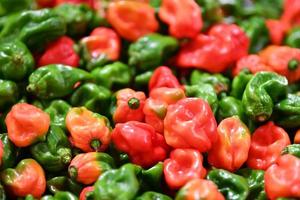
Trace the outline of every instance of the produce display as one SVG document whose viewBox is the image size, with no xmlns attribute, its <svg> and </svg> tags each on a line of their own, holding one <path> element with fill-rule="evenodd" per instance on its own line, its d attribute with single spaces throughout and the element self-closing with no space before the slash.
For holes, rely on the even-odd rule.
<svg viewBox="0 0 300 200">
<path fill-rule="evenodd" d="M 75 0 L 0 0 L 0 200 L 206 200 L 300 200 L 300 0 Z"/>
</svg>

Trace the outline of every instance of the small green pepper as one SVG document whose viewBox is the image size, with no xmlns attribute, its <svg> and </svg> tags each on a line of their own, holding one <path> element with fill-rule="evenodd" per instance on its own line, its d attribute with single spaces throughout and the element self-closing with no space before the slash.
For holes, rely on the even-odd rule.
<svg viewBox="0 0 300 200">
<path fill-rule="evenodd" d="M 20 1 L 16 0 L 0 0 L 0 16 L 4 15 L 8 15 L 8 14 L 24 10 L 31 9 L 32 9 L 33 5 L 33 0 L 24 0 Z"/>
<path fill-rule="evenodd" d="M 1 170 L 15 166 L 17 157 L 19 153 L 19 148 L 16 147 L 9 139 L 7 134 L 0 134 L 0 139 L 2 142 L 3 146 L 3 150 L 4 150 L 2 159 L 1 164 Z M 1 195 L 1 191 L 0 193 Z"/>
<path fill-rule="evenodd" d="M 148 191 L 144 193 L 140 196 L 134 199 L 137 200 L 172 200 L 171 197 L 167 196 L 167 195 L 151 191 Z"/>
<path fill-rule="evenodd" d="M 134 86 L 136 89 L 140 89 L 147 88 L 149 82 L 152 76 L 153 72 L 154 71 L 148 71 L 144 72 L 135 76 L 134 79 Z"/>
<path fill-rule="evenodd" d="M 163 171 L 163 164 L 162 162 L 158 162 L 157 164 L 150 168 L 145 170 L 146 169 L 142 169 L 141 174 L 141 186 L 145 191 L 153 189 L 156 191 L 161 190 L 161 182 Z"/>
<path fill-rule="evenodd" d="M 291 29 L 288 33 L 285 39 L 285 44 L 291 47 L 298 48 L 300 48 L 300 27 L 295 27 Z"/>
<path fill-rule="evenodd" d="M 39 200 L 78 200 L 78 199 L 75 195 L 70 192 L 64 191 L 60 191 L 56 193 L 55 194 L 54 196 L 48 195 L 44 196 Z"/>
<path fill-rule="evenodd" d="M 236 98 L 241 100 L 243 95 L 243 93 L 248 83 L 251 79 L 254 76 L 247 70 L 243 70 L 236 76 L 235 76 L 233 80 L 231 85 L 231 89 L 230 96 L 232 96 Z"/>
<path fill-rule="evenodd" d="M 300 144 L 292 144 L 287 146 L 283 149 L 282 154 L 290 154 L 295 156 L 299 158 L 300 158 Z"/>
<path fill-rule="evenodd" d="M 219 102 L 219 106 L 218 108 L 217 117 L 218 121 L 222 121 L 224 119 L 235 115 L 239 117 L 242 121 L 246 123 L 247 121 L 244 111 L 242 103 L 242 101 L 235 98 L 231 96 L 225 96 L 227 97 L 223 97 Z"/>
<path fill-rule="evenodd" d="M 47 187 L 50 192 L 54 194 L 60 191 L 69 191 L 76 195 L 79 195 L 83 187 L 82 185 L 72 180 L 72 179 L 65 176 L 59 176 L 47 180 Z"/>
<path fill-rule="evenodd" d="M 0 111 L 4 111 L 9 109 L 12 105 L 18 102 L 19 96 L 19 90 L 17 85 L 15 82 L 7 80 L 1 80 L 0 78 Z"/>
</svg>

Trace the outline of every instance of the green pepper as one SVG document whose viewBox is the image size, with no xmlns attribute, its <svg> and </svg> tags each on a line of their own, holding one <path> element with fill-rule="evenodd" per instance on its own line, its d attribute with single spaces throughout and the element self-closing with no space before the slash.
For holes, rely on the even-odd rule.
<svg viewBox="0 0 300 200">
<path fill-rule="evenodd" d="M 279 99 L 286 95 L 288 82 L 286 77 L 277 74 L 273 72 L 257 72 L 247 85 L 243 95 L 242 101 L 245 113 L 249 116 L 252 120 L 262 122 L 266 121 L 271 115 L 273 111 L 274 103 L 277 103 Z"/>
<path fill-rule="evenodd" d="M 164 194 L 159 193 L 151 191 L 148 191 L 144 193 L 140 196 L 134 199 L 137 200 L 172 200 L 172 198 Z"/>
<path fill-rule="evenodd" d="M 7 15 L 11 13 L 20 11 L 30 9 L 32 9 L 33 5 L 33 0 L 24 0 L 20 1 L 18 0 L 0 0 L 0 16 Z"/>
<path fill-rule="evenodd" d="M 95 184 L 94 187 L 94 195 L 95 199 L 100 200 L 133 200 L 136 195 L 139 189 L 139 182 L 136 176 L 136 166 L 132 164 L 126 164 L 124 165 L 118 169 L 110 170 L 103 173 Z"/>
<path fill-rule="evenodd" d="M 135 76 L 134 79 L 134 87 L 138 89 L 142 89 L 147 88 L 149 82 L 152 76 L 153 72 L 154 71 L 148 71 L 144 72 Z"/>
<path fill-rule="evenodd" d="M 15 82 L 7 80 L 1 80 L 0 78 L 0 111 L 4 111 L 8 109 L 14 104 L 18 102 L 19 97 L 19 93 L 17 84 Z"/>
<path fill-rule="evenodd" d="M 246 123 L 247 121 L 247 119 L 245 115 L 242 103 L 242 101 L 235 98 L 231 96 L 225 96 L 227 97 L 223 97 L 219 102 L 219 106 L 218 108 L 217 117 L 218 121 L 222 121 L 224 119 L 235 115 L 239 117 L 242 121 Z"/>
<path fill-rule="evenodd" d="M 162 2 L 162 0 L 149 0 L 149 2 L 150 6 L 154 8 L 156 12 L 158 12 Z"/>
<path fill-rule="evenodd" d="M 207 179 L 213 181 L 217 186 L 219 190 L 224 196 L 226 199 L 235 200 L 246 200 L 249 193 L 249 189 L 248 185 L 247 180 L 243 177 L 222 169 L 212 169 L 207 175 Z"/>
<path fill-rule="evenodd" d="M 247 198 L 247 200 L 265 200 L 267 199 L 264 187 L 264 171 L 262 170 L 256 170 L 248 168 L 244 168 L 244 169 L 239 170 L 238 169 L 237 174 L 243 176 L 247 180 L 249 188 L 249 194 Z"/>
<path fill-rule="evenodd" d="M 24 12 L 14 14 L 8 17 L 0 34 L 0 41 L 5 41 L 18 39 L 25 43 L 29 49 L 33 49 L 35 50 L 45 46 L 45 44 L 65 34 L 66 28 L 65 22 L 50 9 L 43 9 L 39 10 L 22 11 Z"/>
<path fill-rule="evenodd" d="M 141 172 L 140 176 L 141 182 L 141 186 L 145 191 L 155 189 L 153 190 L 157 191 L 161 190 L 161 183 L 163 171 L 163 164 L 162 162 L 158 162 L 157 164 L 150 168 L 145 170 L 146 169 L 142 169 Z"/>
<path fill-rule="evenodd" d="M 223 16 L 220 5 L 220 2 L 215 0 L 196 0 L 196 3 L 200 6 L 201 6 L 202 15 L 205 29 L 216 23 L 221 22 Z"/>
<path fill-rule="evenodd" d="M 243 95 L 243 93 L 248 83 L 251 79 L 253 76 L 254 75 L 249 72 L 251 71 L 244 69 L 246 70 L 243 70 L 236 76 L 234 78 L 231 85 L 231 89 L 230 96 L 232 96 L 236 98 L 241 100 Z"/>
<path fill-rule="evenodd" d="M 49 99 L 65 97 L 73 92 L 75 84 L 81 83 L 79 82 L 84 81 L 92 80 L 93 78 L 91 74 L 83 70 L 64 65 L 49 65 L 36 69 L 29 77 L 29 84 L 27 87 L 27 91 L 42 99 Z"/>
<path fill-rule="evenodd" d="M 154 68 L 161 65 L 171 56 L 175 53 L 179 46 L 178 41 L 174 38 L 170 36 L 164 36 L 157 33 L 153 33 L 144 36 L 140 38 L 135 42 L 130 45 L 128 50 L 129 58 L 128 62 L 130 66 L 135 66 L 141 71 L 146 71 Z"/>
<path fill-rule="evenodd" d="M 70 99 L 70 104 L 71 102 L 72 106 L 78 107 L 83 106 L 92 111 L 95 112 L 99 113 L 103 115 L 107 115 L 109 113 L 110 99 L 112 94 L 111 93 L 107 88 L 100 86 L 97 85 L 93 83 L 85 83 L 75 90 Z"/>
<path fill-rule="evenodd" d="M 128 86 L 130 84 L 132 77 L 131 71 L 129 67 L 125 64 L 120 62 L 114 62 L 114 63 L 106 65 L 102 67 L 99 67 L 93 70 L 91 73 L 94 77 L 96 81 L 96 83 L 109 89 L 115 88 L 113 89 L 115 89 Z"/>
<path fill-rule="evenodd" d="M 285 44 L 291 47 L 298 48 L 300 48 L 300 27 L 295 27 L 290 30 L 285 38 Z"/>
<path fill-rule="evenodd" d="M 121 166 L 125 164 L 130 162 L 129 156 L 125 153 L 118 150 L 113 143 L 110 143 L 109 146 L 108 152 L 113 158 L 114 159 L 117 166 Z"/>
<path fill-rule="evenodd" d="M 78 196 L 83 188 L 83 186 L 82 185 L 76 182 L 70 178 L 69 178 L 65 176 L 60 176 L 52 178 L 47 181 L 47 187 L 50 192 L 54 194 L 60 191 L 69 191 Z"/>
<path fill-rule="evenodd" d="M 295 156 L 299 158 L 300 158 L 300 144 L 292 144 L 287 146 L 282 150 L 282 154 L 290 154 Z"/>
<path fill-rule="evenodd" d="M 7 198 L 6 197 L 6 193 L 4 188 L 2 184 L 0 184 L 0 199 L 2 200 L 6 200 Z"/>
<path fill-rule="evenodd" d="M 0 168 L 1 170 L 15 166 L 17 157 L 19 153 L 19 148 L 16 147 L 9 139 L 7 134 L 0 134 L 0 140 L 2 141 L 3 147 L 4 152 L 3 153 L 1 168 Z M 1 191 L 0 193 L 1 195 Z"/>
<path fill-rule="evenodd" d="M 41 200 L 78 200 L 78 199 L 75 195 L 70 192 L 64 191 L 60 191 L 56 193 L 55 194 L 54 196 L 48 195 L 42 197 Z"/>
</svg>

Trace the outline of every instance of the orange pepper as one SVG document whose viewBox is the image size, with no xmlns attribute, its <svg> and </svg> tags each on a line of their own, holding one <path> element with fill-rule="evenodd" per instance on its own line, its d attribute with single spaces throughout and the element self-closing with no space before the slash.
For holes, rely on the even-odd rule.
<svg viewBox="0 0 300 200">
<path fill-rule="evenodd" d="M 300 144 L 300 130 L 298 130 L 295 135 L 294 138 L 294 143 L 296 144 Z"/>
</svg>

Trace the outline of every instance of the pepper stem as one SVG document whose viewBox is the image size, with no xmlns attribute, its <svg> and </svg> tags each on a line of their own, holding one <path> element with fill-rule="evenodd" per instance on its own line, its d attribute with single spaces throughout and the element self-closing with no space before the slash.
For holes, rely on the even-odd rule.
<svg viewBox="0 0 300 200">
<path fill-rule="evenodd" d="M 101 141 L 98 139 L 94 139 L 90 142 L 90 146 L 93 150 L 98 151 L 100 149 L 101 145 Z"/>
<path fill-rule="evenodd" d="M 68 164 L 70 163 L 72 158 L 71 154 L 71 150 L 67 148 L 60 148 L 58 151 L 59 156 L 60 154 L 61 162 L 64 164 Z"/>
<path fill-rule="evenodd" d="M 76 179 L 78 174 L 78 172 L 76 168 L 77 167 L 72 166 L 70 167 L 69 167 L 68 171 L 69 175 L 72 179 Z"/>
<path fill-rule="evenodd" d="M 134 97 L 133 96 L 130 100 L 129 98 L 128 105 L 131 109 L 135 109 L 134 110 L 139 108 L 140 104 L 140 100 Z"/>
<path fill-rule="evenodd" d="M 291 71 L 293 71 L 297 69 L 299 64 L 299 61 L 296 59 L 291 59 L 288 63 L 288 69 Z"/>
</svg>

